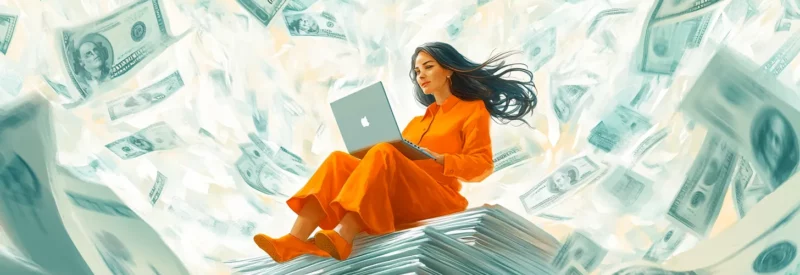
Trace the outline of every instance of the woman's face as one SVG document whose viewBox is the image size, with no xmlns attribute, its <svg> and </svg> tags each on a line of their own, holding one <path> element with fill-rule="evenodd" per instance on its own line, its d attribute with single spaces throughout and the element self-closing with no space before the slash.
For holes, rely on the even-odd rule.
<svg viewBox="0 0 800 275">
<path fill-rule="evenodd" d="M 425 94 L 431 94 L 435 91 L 441 90 L 447 86 L 444 85 L 449 85 L 447 78 L 453 72 L 443 67 L 429 54 L 421 50 L 417 56 L 415 62 L 414 69 L 416 73 L 416 81 Z"/>
</svg>

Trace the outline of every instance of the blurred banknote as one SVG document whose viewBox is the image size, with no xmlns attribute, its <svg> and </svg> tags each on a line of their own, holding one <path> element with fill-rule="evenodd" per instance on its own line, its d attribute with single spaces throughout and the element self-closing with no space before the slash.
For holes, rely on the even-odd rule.
<svg viewBox="0 0 800 275">
<path fill-rule="evenodd" d="M 515 144 L 511 146 L 500 150 L 493 155 L 494 171 L 495 172 L 501 171 L 505 169 L 517 166 L 532 158 L 531 156 L 520 144 Z"/>
<path fill-rule="evenodd" d="M 63 166 L 66 170 L 74 176 L 81 179 L 85 181 L 102 184 L 102 180 L 98 174 L 99 171 L 104 170 L 108 170 L 99 159 L 94 159 L 85 165 L 77 166 Z"/>
<path fill-rule="evenodd" d="M 167 177 L 160 172 L 157 172 L 155 183 L 151 189 L 148 195 L 150 202 L 151 205 L 155 205 L 156 203 L 159 199 L 165 186 L 167 179 Z"/>
<path fill-rule="evenodd" d="M 588 139 L 589 143 L 606 152 L 625 146 L 631 138 L 648 130 L 652 125 L 649 119 L 636 111 L 624 105 L 618 105 L 609 115 L 605 117 L 592 129 Z"/>
<path fill-rule="evenodd" d="M 74 240 L 79 244 L 83 244 L 86 240 L 92 244 L 81 248 L 82 255 L 88 253 L 85 249 L 90 247 L 93 252 L 99 254 L 105 267 L 113 274 L 190 274 L 186 268 L 177 256 L 166 244 L 153 228 L 130 208 L 107 186 L 87 183 L 76 178 L 64 177 L 64 196 L 70 207 L 63 206 L 80 225 L 83 241 Z M 98 266 L 92 265 L 93 270 Z"/>
<path fill-rule="evenodd" d="M 0 52 L 6 54 L 9 47 L 12 41 L 16 27 L 18 16 L 8 11 L 4 11 L 0 10 Z"/>
<path fill-rule="evenodd" d="M 611 8 L 598 12 L 592 20 L 587 30 L 587 37 L 591 35 L 596 29 L 597 31 L 599 24 L 605 20 L 603 19 L 617 15 L 620 15 L 632 13 L 636 10 L 627 8 Z"/>
<path fill-rule="evenodd" d="M 120 8 L 108 15 L 90 22 L 77 26 L 62 28 L 58 30 L 60 41 L 60 50 L 62 59 L 69 77 L 83 99 L 88 99 L 93 93 L 102 93 L 113 89 L 132 77 L 139 70 L 161 53 L 182 36 L 174 37 L 169 34 L 169 22 L 160 0 L 139 0 Z"/>
<path fill-rule="evenodd" d="M 654 181 L 647 178 L 627 167 L 619 165 L 615 165 L 611 170 L 608 175 L 597 187 L 594 194 L 600 201 L 601 203 L 610 207 L 619 212 L 633 212 L 652 198 Z"/>
<path fill-rule="evenodd" d="M 458 38 L 462 31 L 464 27 L 464 22 L 477 13 L 477 6 L 469 4 L 465 6 L 459 10 L 458 14 L 447 23 L 445 30 L 447 34 L 450 39 L 454 39 Z"/>
<path fill-rule="evenodd" d="M 4 247 L 0 246 L 0 270 L 7 274 L 22 275 L 43 275 L 47 274 L 39 266 L 25 258 L 18 255 L 16 255 Z"/>
<path fill-rule="evenodd" d="M 258 191 L 268 195 L 274 195 L 285 196 L 285 187 L 292 184 L 309 175 L 309 171 L 302 159 L 284 148 L 271 143 L 268 144 L 264 142 L 256 135 L 252 133 L 248 135 L 252 143 L 241 144 L 240 147 L 242 154 L 235 164 L 240 174 L 244 180 L 249 186 Z"/>
<path fill-rule="evenodd" d="M 57 191 L 53 182 L 56 178 L 49 173 L 55 169 L 56 150 L 53 129 L 52 110 L 47 100 L 37 93 L 29 93 L 4 106 L 0 113 L 0 170 L 0 201 L 0 218 L 5 232 L 17 248 L 45 270 L 57 274 L 92 274 L 92 270 L 83 258 L 71 238 L 59 212 L 56 199 L 53 194 Z"/>
<path fill-rule="evenodd" d="M 559 250 L 553 262 L 554 267 L 558 270 L 563 270 L 568 267 L 572 263 L 577 263 L 587 271 L 591 272 L 600 265 L 607 253 L 607 250 L 593 241 L 583 233 L 575 230 L 567 239 L 563 246 Z"/>
<path fill-rule="evenodd" d="M 694 248 L 675 256 L 661 266 L 651 264 L 633 263 L 618 269 L 614 274 L 763 274 L 797 274 L 800 270 L 800 259 L 797 248 L 800 238 L 800 205 L 797 195 L 800 191 L 800 177 L 795 176 L 788 180 L 773 193 L 752 209 L 752 213 L 713 238 L 701 242 Z M 685 272 L 670 271 L 680 270 Z"/>
<path fill-rule="evenodd" d="M 531 214 L 535 214 L 552 206 L 565 197 L 574 190 L 587 185 L 601 171 L 601 166 L 593 161 L 588 156 L 582 156 L 568 161 L 561 166 L 554 172 L 537 184 L 531 189 L 519 197 L 523 205 L 527 212 Z"/>
<path fill-rule="evenodd" d="M 581 103 L 582 103 L 589 88 L 589 86 L 583 85 L 563 85 L 559 86 L 554 86 L 557 88 L 551 88 L 553 109 L 558 120 L 562 123 L 566 123 L 570 121 L 575 114 L 579 112 Z"/>
<path fill-rule="evenodd" d="M 669 131 L 668 128 L 663 128 L 644 137 L 644 138 L 631 152 L 631 156 L 633 160 L 633 163 L 636 163 L 669 135 Z"/>
<path fill-rule="evenodd" d="M 711 14 L 707 14 L 717 5 L 727 2 L 723 0 L 691 1 L 656 0 L 646 26 L 640 39 L 640 44 L 636 61 L 641 72 L 670 75 L 675 71 L 683 56 L 686 49 L 698 47 L 710 25 Z"/>
<path fill-rule="evenodd" d="M 284 9 L 284 10 L 295 11 L 302 11 L 308 9 L 310 6 L 319 1 L 320 0 L 289 0 Z"/>
<path fill-rule="evenodd" d="M 794 32 L 781 46 L 761 67 L 761 70 L 777 77 L 784 71 L 800 52 L 800 32 Z"/>
<path fill-rule="evenodd" d="M 291 36 L 310 36 L 334 38 L 344 40 L 346 39 L 343 28 L 338 22 L 334 15 L 327 12 L 314 12 L 306 11 L 296 12 L 284 11 L 283 15 L 285 22 Z"/>
<path fill-rule="evenodd" d="M 660 262 L 665 260 L 671 256 L 686 237 L 687 232 L 679 227 L 673 225 L 673 226 L 668 227 L 662 238 L 653 243 L 647 251 L 643 258 L 645 260 L 655 262 Z"/>
<path fill-rule="evenodd" d="M 106 145 L 107 148 L 122 159 L 129 159 L 141 156 L 154 151 L 174 149 L 178 147 L 183 142 L 169 125 L 164 122 L 157 122 L 127 137 L 117 140 Z"/>
<path fill-rule="evenodd" d="M 259 22 L 265 26 L 268 26 L 270 22 L 285 4 L 288 0 L 237 0 L 238 3 L 247 11 L 256 18 Z"/>
<path fill-rule="evenodd" d="M 684 182 L 669 209 L 666 215 L 701 237 L 706 236 L 718 217 L 728 186 L 731 181 L 739 158 L 735 150 L 715 134 L 709 133 L 706 138 L 701 149 L 686 176 Z"/>
<path fill-rule="evenodd" d="M 523 45 L 523 50 L 531 61 L 530 64 L 530 71 L 536 71 L 548 62 L 555 56 L 557 39 L 555 26 L 529 37 L 532 38 Z"/>
<path fill-rule="evenodd" d="M 756 65 L 728 48 L 721 48 L 711 60 L 705 70 L 683 100 L 680 108 L 689 116 L 725 137 L 749 160 L 751 160 L 762 180 L 774 190 L 795 173 L 800 157 L 800 149 L 798 142 L 800 123 L 800 112 L 785 101 L 795 99 L 796 95 L 772 76 L 762 73 Z M 781 98 L 788 95 L 793 98 Z"/>
<path fill-rule="evenodd" d="M 147 109 L 159 103 L 167 98 L 184 86 L 184 82 L 180 75 L 180 73 L 176 71 L 163 79 L 130 95 L 126 95 L 106 103 L 110 119 L 113 121 L 129 115 L 137 113 Z"/>
<path fill-rule="evenodd" d="M 751 162 L 743 158 L 739 162 L 736 175 L 732 184 L 733 189 L 732 193 L 734 205 L 738 215 L 740 218 L 745 216 L 750 209 L 773 191 L 772 187 L 761 180 L 754 170 Z"/>
<path fill-rule="evenodd" d="M 672 271 L 664 269 L 657 264 L 648 262 L 642 262 L 637 262 L 625 263 L 613 269 L 612 271 L 604 273 L 602 274 L 619 275 L 698 275 L 698 273 L 691 271 L 684 272 L 680 272 Z"/>
</svg>

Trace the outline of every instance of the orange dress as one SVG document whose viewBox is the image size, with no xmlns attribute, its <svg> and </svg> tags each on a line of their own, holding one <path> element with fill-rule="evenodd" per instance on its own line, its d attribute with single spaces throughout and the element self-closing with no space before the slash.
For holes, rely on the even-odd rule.
<svg viewBox="0 0 800 275">
<path fill-rule="evenodd" d="M 490 116 L 482 101 L 463 101 L 451 95 L 441 106 L 435 103 L 430 105 L 423 116 L 414 117 L 401 134 L 408 140 L 444 156 L 442 165 L 433 160 L 411 161 L 388 143 L 377 144 L 360 160 L 346 153 L 338 151 L 331 153 L 309 180 L 306 185 L 287 201 L 290 208 L 298 215 L 308 198 L 317 198 L 325 213 L 319 225 L 321 229 L 332 230 L 347 212 L 355 212 L 361 221 L 367 234 L 382 234 L 396 231 L 394 226 L 458 212 L 465 210 L 469 202 L 459 193 L 461 186 L 459 180 L 467 182 L 478 182 L 489 176 L 494 169 L 490 135 Z"/>
</svg>

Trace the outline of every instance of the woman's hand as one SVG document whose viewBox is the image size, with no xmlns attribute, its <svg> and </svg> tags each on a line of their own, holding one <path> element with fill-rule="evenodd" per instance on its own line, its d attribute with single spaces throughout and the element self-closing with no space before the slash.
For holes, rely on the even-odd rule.
<svg viewBox="0 0 800 275">
<path fill-rule="evenodd" d="M 437 153 L 432 151 L 427 148 L 423 147 L 419 147 L 421 148 L 425 151 L 433 156 L 435 161 L 440 164 L 443 165 L 444 163 L 443 155 Z"/>
</svg>

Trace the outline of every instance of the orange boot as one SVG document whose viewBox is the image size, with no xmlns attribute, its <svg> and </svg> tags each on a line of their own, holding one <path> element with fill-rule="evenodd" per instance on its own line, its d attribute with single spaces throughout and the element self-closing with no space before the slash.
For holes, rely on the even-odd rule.
<svg viewBox="0 0 800 275">
<path fill-rule="evenodd" d="M 330 255 L 324 251 L 319 249 L 315 245 L 313 240 L 304 241 L 290 234 L 288 234 L 280 238 L 275 239 L 263 234 L 257 234 L 254 238 L 255 243 L 271 257 L 276 262 L 280 263 L 285 262 L 304 254 L 310 254 L 322 257 L 329 257 Z"/>
<path fill-rule="evenodd" d="M 316 233 L 315 238 L 315 245 L 320 249 L 328 253 L 329 255 L 338 260 L 344 260 L 348 258 L 352 251 L 353 244 L 349 243 L 339 235 L 339 233 L 333 230 L 323 230 Z"/>
</svg>

